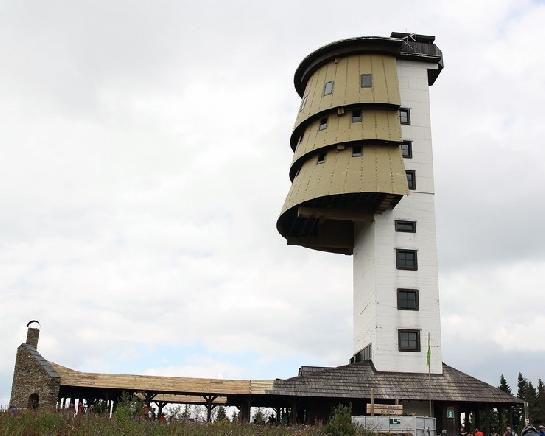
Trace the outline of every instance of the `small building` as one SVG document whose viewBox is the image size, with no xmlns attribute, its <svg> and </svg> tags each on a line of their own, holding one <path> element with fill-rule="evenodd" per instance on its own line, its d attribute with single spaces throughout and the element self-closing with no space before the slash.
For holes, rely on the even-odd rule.
<svg viewBox="0 0 545 436">
<path fill-rule="evenodd" d="M 461 413 L 473 414 L 474 422 L 479 423 L 480 411 L 496 408 L 502 413 L 523 406 L 522 401 L 445 364 L 441 374 L 406 373 L 377 371 L 370 360 L 337 367 L 302 366 L 297 376 L 288 379 L 260 380 L 237 380 L 94 373 L 80 372 L 45 359 L 37 349 L 40 329 L 29 326 L 26 340 L 17 350 L 10 405 L 16 408 L 45 408 L 54 409 L 74 407 L 76 399 L 91 405 L 102 399 L 114 408 L 125 392 L 139 394 L 148 403 L 154 403 L 161 411 L 166 404 L 198 404 L 206 406 L 210 420 L 212 409 L 219 405 L 239 407 L 241 420 L 250 421 L 251 407 L 268 407 L 276 409 L 276 417 L 284 416 L 287 421 L 312 424 L 326 422 L 337 404 L 351 404 L 353 415 L 368 415 L 367 406 L 373 401 L 377 404 L 400 404 L 404 415 L 435 416 L 438 431 L 447 430 L 449 435 L 456 435 L 461 425 Z"/>
</svg>

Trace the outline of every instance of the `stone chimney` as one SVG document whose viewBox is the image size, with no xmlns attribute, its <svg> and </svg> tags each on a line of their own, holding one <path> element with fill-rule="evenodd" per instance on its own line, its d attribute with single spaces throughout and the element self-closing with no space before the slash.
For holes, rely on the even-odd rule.
<svg viewBox="0 0 545 436">
<path fill-rule="evenodd" d="M 40 331 L 39 326 L 39 322 L 35 320 L 33 320 L 27 323 L 27 336 L 26 343 L 36 349 L 37 349 L 39 338 L 39 333 Z M 36 324 L 36 326 L 32 326 L 32 324 Z"/>
</svg>

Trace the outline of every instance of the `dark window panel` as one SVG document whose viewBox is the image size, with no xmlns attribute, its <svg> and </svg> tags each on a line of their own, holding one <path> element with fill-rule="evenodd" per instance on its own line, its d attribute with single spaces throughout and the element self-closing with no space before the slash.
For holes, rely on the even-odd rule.
<svg viewBox="0 0 545 436">
<path fill-rule="evenodd" d="M 416 233 L 416 221 L 396 220 L 395 221 L 395 231 L 399 232 L 403 232 Z"/>
<path fill-rule="evenodd" d="M 323 130 L 327 128 L 328 120 L 328 118 L 323 118 L 320 120 L 319 131 Z"/>
<path fill-rule="evenodd" d="M 334 81 L 329 81 L 325 83 L 324 87 L 323 96 L 328 95 L 333 93 L 334 83 Z"/>
<path fill-rule="evenodd" d="M 415 190 L 416 188 L 416 178 L 415 171 L 413 170 L 407 170 L 406 173 L 408 185 L 408 189 L 411 190 Z"/>
<path fill-rule="evenodd" d="M 360 84 L 362 88 L 371 88 L 373 85 L 373 79 L 372 74 L 362 74 L 360 77 Z"/>
<path fill-rule="evenodd" d="M 398 332 L 398 339 L 399 351 L 408 352 L 421 352 L 420 339 L 420 330 L 404 329 L 399 329 Z"/>
<path fill-rule="evenodd" d="M 400 145 L 401 153 L 403 158 L 411 159 L 413 157 L 412 148 L 412 142 L 410 141 L 405 141 Z"/>
<path fill-rule="evenodd" d="M 419 311 L 419 294 L 418 290 L 412 289 L 397 289 L 397 306 L 398 310 L 410 310 Z"/>
<path fill-rule="evenodd" d="M 399 113 L 400 123 L 403 125 L 409 125 L 410 123 L 410 110 L 406 108 L 401 108 L 400 110 L 399 108 Z"/>
<path fill-rule="evenodd" d="M 363 146 L 361 145 L 354 145 L 352 148 L 352 156 L 354 157 L 358 157 L 363 155 Z"/>
<path fill-rule="evenodd" d="M 352 110 L 352 122 L 361 122 L 362 120 L 362 111 L 360 110 Z"/>
<path fill-rule="evenodd" d="M 417 255 L 417 250 L 401 249 L 396 249 L 396 268 L 399 270 L 410 270 L 414 271 L 418 270 Z"/>
<path fill-rule="evenodd" d="M 323 151 L 318 154 L 318 156 L 317 163 L 320 164 L 325 162 L 327 152 Z"/>
</svg>

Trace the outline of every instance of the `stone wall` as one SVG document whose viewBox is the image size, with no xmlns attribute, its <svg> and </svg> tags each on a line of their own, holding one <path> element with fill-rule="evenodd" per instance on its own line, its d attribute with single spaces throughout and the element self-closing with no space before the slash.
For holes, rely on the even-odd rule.
<svg viewBox="0 0 545 436">
<path fill-rule="evenodd" d="M 10 407 L 23 408 L 32 407 L 30 401 L 31 395 L 38 400 L 38 407 L 43 408 L 54 408 L 57 402 L 60 385 L 60 378 L 52 367 L 38 352 L 34 346 L 25 343 L 19 346 L 17 352 L 13 380 L 10 404 Z"/>
</svg>

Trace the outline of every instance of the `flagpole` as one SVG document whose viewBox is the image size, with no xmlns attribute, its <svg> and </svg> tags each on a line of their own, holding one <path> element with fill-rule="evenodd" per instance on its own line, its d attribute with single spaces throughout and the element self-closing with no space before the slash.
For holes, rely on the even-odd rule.
<svg viewBox="0 0 545 436">
<path fill-rule="evenodd" d="M 428 334 L 428 347 L 427 358 L 428 370 L 429 398 L 429 416 L 432 417 L 432 410 L 431 389 L 431 352 L 430 337 L 431 335 L 429 331 Z"/>
</svg>

